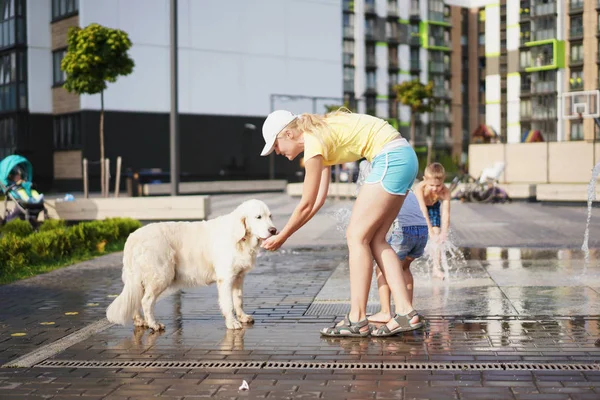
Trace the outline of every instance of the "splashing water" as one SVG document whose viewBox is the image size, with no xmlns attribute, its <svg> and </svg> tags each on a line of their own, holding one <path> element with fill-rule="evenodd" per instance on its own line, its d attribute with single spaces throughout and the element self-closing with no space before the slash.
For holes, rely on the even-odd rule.
<svg viewBox="0 0 600 400">
<path fill-rule="evenodd" d="M 596 200 L 596 182 L 600 173 L 600 163 L 595 165 L 592 171 L 592 176 L 590 181 L 588 185 L 588 199 L 587 203 L 588 211 L 586 226 L 584 236 L 584 240 L 581 248 L 585 255 L 584 262 L 584 273 L 589 263 L 590 259 L 589 248 L 588 246 L 589 242 L 589 225 L 591 220 L 591 216 L 592 202 Z"/>
<path fill-rule="evenodd" d="M 336 226 L 336 230 L 345 237 L 345 234 L 350 221 L 351 212 L 351 208 L 347 208 L 343 207 L 332 212 L 332 217 L 336 220 L 337 224 Z"/>
<path fill-rule="evenodd" d="M 435 272 L 435 263 L 436 253 L 439 252 L 440 258 L 440 266 L 443 270 L 444 278 L 448 278 L 451 270 L 455 270 L 466 266 L 467 262 L 462 251 L 453 243 L 453 236 L 451 230 L 445 242 L 440 242 L 430 239 L 426 245 L 424 257 L 429 267 L 429 270 L 432 271 L 433 276 Z"/>
</svg>

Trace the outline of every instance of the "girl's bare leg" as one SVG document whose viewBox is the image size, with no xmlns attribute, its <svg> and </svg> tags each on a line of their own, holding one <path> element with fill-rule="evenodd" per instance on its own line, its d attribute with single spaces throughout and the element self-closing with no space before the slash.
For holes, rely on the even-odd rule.
<svg viewBox="0 0 600 400">
<path fill-rule="evenodd" d="M 393 220 L 396 216 L 404 200 L 404 196 L 394 196 L 385 191 L 380 184 L 364 184 L 361 189 L 354 205 L 349 226 L 347 230 L 347 240 L 349 251 L 351 309 L 349 317 L 352 322 L 363 321 L 366 317 L 366 308 L 373 269 L 373 256 L 371 243 L 377 230 L 384 232 L 380 239 L 390 252 L 385 258 L 387 263 L 392 263 L 392 269 L 395 265 L 397 270 L 395 279 L 401 278 L 399 262 L 395 253 L 385 241 L 385 236 Z M 394 287 L 390 285 L 393 294 Z M 406 290 L 402 281 L 405 294 Z M 387 265 L 384 269 L 384 273 L 387 277 L 385 269 Z"/>
<path fill-rule="evenodd" d="M 403 274 L 404 280 L 406 284 L 407 289 L 409 296 L 411 304 L 413 300 L 413 287 L 414 281 L 412 273 L 410 269 L 411 264 L 414 259 L 410 257 L 406 257 L 402 262 Z"/>
</svg>

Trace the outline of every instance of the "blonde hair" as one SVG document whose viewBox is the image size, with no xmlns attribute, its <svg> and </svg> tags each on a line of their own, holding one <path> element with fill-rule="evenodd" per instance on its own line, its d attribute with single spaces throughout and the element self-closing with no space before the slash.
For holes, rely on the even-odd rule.
<svg viewBox="0 0 600 400">
<path fill-rule="evenodd" d="M 446 173 L 445 169 L 442 164 L 435 162 L 426 167 L 424 172 L 424 176 L 428 178 L 437 179 L 443 179 L 446 177 Z"/>
<path fill-rule="evenodd" d="M 286 128 L 298 132 L 309 134 L 318 139 L 323 150 L 323 156 L 326 160 L 328 158 L 328 154 L 332 151 L 335 144 L 331 128 L 327 122 L 327 119 L 333 116 L 337 116 L 349 113 L 351 112 L 345 107 L 342 107 L 337 110 L 323 115 L 307 113 L 300 114 L 296 119 L 289 124 Z"/>
</svg>

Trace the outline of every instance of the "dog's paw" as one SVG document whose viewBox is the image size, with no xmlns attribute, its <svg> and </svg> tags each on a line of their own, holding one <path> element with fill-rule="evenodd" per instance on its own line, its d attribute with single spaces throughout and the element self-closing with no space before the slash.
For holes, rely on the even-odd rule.
<svg viewBox="0 0 600 400">
<path fill-rule="evenodd" d="M 152 330 L 156 332 L 159 331 L 164 331 L 165 329 L 165 325 L 160 323 L 156 323 L 152 324 L 149 324 L 148 327 Z"/>
<path fill-rule="evenodd" d="M 253 317 L 245 313 L 238 316 L 238 320 L 243 323 L 250 324 L 254 323 L 254 319 Z"/>
<path fill-rule="evenodd" d="M 226 325 L 227 329 L 234 329 L 232 330 L 241 329 L 242 327 L 242 323 L 237 320 L 233 320 L 233 319 L 231 320 L 226 320 Z"/>
</svg>

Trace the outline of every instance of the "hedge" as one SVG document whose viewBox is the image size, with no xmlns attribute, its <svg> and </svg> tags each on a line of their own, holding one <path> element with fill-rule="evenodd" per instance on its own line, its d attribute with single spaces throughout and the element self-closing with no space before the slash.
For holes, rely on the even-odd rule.
<svg viewBox="0 0 600 400">
<path fill-rule="evenodd" d="M 124 243 L 130 233 L 142 226 L 139 221 L 127 218 L 114 218 L 100 221 L 84 222 L 67 227 L 64 221 L 56 220 L 50 220 L 43 223 L 38 232 L 33 232 L 29 223 L 19 220 L 11 221 L 2 227 L 0 241 L 0 276 L 12 273 L 23 267 L 57 262 L 75 255 L 80 255 L 102 253 L 107 244 Z"/>
</svg>

